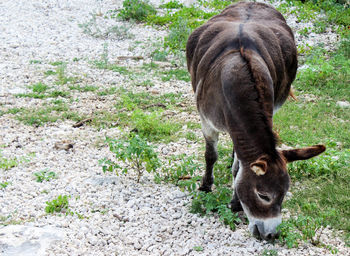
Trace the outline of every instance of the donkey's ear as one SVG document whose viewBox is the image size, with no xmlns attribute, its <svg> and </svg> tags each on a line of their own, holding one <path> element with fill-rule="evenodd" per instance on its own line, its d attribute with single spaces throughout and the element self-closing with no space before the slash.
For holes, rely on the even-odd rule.
<svg viewBox="0 0 350 256">
<path fill-rule="evenodd" d="M 263 175 L 266 173 L 267 169 L 267 162 L 265 157 L 261 157 L 254 162 L 250 164 L 250 167 L 253 172 L 258 176 Z"/>
<path fill-rule="evenodd" d="M 281 152 L 287 161 L 288 162 L 292 162 L 298 160 L 305 160 L 311 158 L 320 154 L 326 150 L 326 147 L 323 145 L 315 145 L 313 146 L 307 147 L 299 149 L 283 150 Z"/>
</svg>

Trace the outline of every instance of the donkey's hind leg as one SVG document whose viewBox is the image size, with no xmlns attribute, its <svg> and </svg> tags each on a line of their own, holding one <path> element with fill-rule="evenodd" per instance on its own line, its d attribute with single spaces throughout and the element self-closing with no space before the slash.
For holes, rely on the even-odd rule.
<svg viewBox="0 0 350 256">
<path fill-rule="evenodd" d="M 218 158 L 217 147 L 218 140 L 219 134 L 210 124 L 203 120 L 205 118 L 202 118 L 202 131 L 205 138 L 206 144 L 205 158 L 206 164 L 206 170 L 204 176 L 203 176 L 201 185 L 199 189 L 199 190 L 207 192 L 210 192 L 211 190 L 212 185 L 214 181 L 213 171 L 213 167 Z"/>
</svg>

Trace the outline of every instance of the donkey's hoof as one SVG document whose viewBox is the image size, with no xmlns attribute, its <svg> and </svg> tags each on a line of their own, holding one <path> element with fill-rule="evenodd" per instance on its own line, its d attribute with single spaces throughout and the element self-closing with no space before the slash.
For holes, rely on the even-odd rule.
<svg viewBox="0 0 350 256">
<path fill-rule="evenodd" d="M 243 211 L 243 209 L 239 200 L 235 199 L 232 199 L 231 203 L 230 201 L 231 210 L 232 212 L 236 212 Z"/>
<path fill-rule="evenodd" d="M 203 185 L 201 186 L 200 186 L 198 190 L 201 191 L 208 193 L 208 192 L 212 192 L 211 186 L 207 186 Z"/>
</svg>

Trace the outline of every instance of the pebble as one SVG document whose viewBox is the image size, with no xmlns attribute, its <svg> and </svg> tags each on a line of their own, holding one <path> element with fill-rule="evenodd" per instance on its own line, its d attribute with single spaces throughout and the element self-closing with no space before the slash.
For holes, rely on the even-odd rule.
<svg viewBox="0 0 350 256">
<path fill-rule="evenodd" d="M 337 100 L 336 105 L 342 108 L 349 108 L 350 107 L 350 103 L 346 101 L 338 101 Z"/>
</svg>

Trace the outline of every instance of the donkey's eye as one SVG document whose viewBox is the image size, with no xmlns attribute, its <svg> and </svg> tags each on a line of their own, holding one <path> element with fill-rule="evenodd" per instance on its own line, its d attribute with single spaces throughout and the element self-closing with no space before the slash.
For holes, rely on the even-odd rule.
<svg viewBox="0 0 350 256">
<path fill-rule="evenodd" d="M 258 193 L 257 192 L 258 197 L 264 201 L 268 203 L 271 201 L 270 197 L 264 194 Z"/>
</svg>

